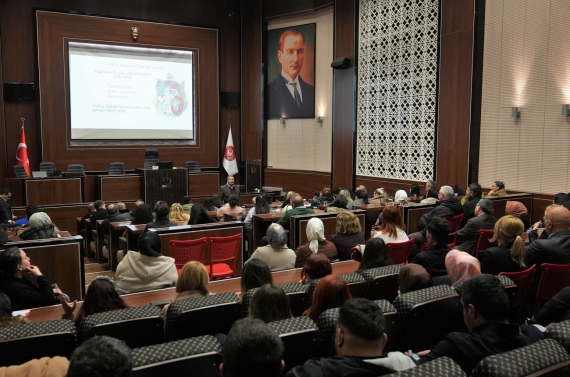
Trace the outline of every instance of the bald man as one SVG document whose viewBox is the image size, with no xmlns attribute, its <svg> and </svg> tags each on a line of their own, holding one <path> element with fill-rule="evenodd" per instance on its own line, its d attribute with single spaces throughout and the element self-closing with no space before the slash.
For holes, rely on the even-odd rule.
<svg viewBox="0 0 570 377">
<path fill-rule="evenodd" d="M 544 219 L 545 225 L 545 230 L 549 236 L 547 239 L 537 239 L 530 243 L 526 248 L 526 255 L 527 265 L 537 264 L 537 267 L 543 263 L 570 264 L 570 211 L 562 205 L 555 204 L 548 207 L 545 213 Z"/>
</svg>

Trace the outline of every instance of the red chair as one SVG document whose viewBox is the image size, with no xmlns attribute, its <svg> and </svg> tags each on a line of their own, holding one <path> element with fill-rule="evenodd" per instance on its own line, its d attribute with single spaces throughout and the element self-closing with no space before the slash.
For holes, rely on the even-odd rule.
<svg viewBox="0 0 570 377">
<path fill-rule="evenodd" d="M 356 261 L 361 262 L 362 260 L 362 254 L 357 247 L 353 247 L 352 249 L 351 247 L 351 259 Z"/>
<path fill-rule="evenodd" d="M 453 248 L 457 245 L 457 240 L 455 236 L 456 232 L 451 232 L 453 233 L 449 233 L 448 240 L 452 240 L 447 244 L 448 246 L 448 247 L 452 249 Z"/>
<path fill-rule="evenodd" d="M 203 237 L 198 239 L 192 240 L 171 240 L 170 243 L 172 251 L 172 254 L 175 260 L 175 266 L 179 275 L 182 268 L 187 262 L 191 261 L 195 261 L 202 262 L 206 242 L 207 242 L 208 237 Z"/>
<path fill-rule="evenodd" d="M 535 269 L 536 265 L 534 263 L 531 267 L 523 271 L 517 272 L 502 272 L 498 275 L 503 275 L 509 278 L 516 284 L 517 288 L 517 292 L 511 304 L 511 308 L 517 308 L 521 306 L 525 298 L 528 288 L 533 277 L 535 273 Z"/>
<path fill-rule="evenodd" d="M 204 267 L 209 271 L 210 279 L 220 279 L 235 276 L 237 253 L 238 254 L 242 240 L 242 233 L 231 236 L 223 237 L 209 237 L 208 239 L 210 243 L 210 253 L 209 264 Z"/>
<path fill-rule="evenodd" d="M 386 244 L 389 256 L 393 263 L 394 264 L 406 264 L 412 247 L 414 243 L 414 238 L 407 241 L 391 243 Z"/>
<path fill-rule="evenodd" d="M 464 216 L 464 214 L 458 214 L 460 215 L 452 216 L 446 216 L 442 217 L 443 219 L 448 220 L 451 224 L 451 228 L 450 233 L 456 233 L 459 228 Z"/>
<path fill-rule="evenodd" d="M 488 240 L 494 236 L 494 229 L 482 229 L 480 230 L 479 231 L 479 236 L 475 252 L 475 258 L 479 259 L 479 255 L 484 252 L 484 251 L 490 247 L 495 245 L 494 241 L 493 243 Z"/>
<path fill-rule="evenodd" d="M 548 300 L 557 294 L 563 288 L 570 286 L 570 264 L 557 264 L 543 263 L 540 268 L 542 269 L 542 273 L 537 290 L 534 309 L 534 313 L 538 313 L 540 309 L 542 301 Z"/>
</svg>

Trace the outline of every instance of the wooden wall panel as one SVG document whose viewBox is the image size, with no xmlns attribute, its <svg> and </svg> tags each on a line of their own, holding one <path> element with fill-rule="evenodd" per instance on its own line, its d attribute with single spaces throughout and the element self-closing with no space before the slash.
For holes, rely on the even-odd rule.
<svg viewBox="0 0 570 377">
<path fill-rule="evenodd" d="M 320 190 L 324 187 L 331 187 L 331 177 L 329 173 L 322 172 L 300 171 L 274 169 L 266 168 L 264 172 L 265 176 L 264 186 L 277 187 L 282 187 L 284 192 L 295 191 L 301 194 L 306 199 L 311 199 L 315 190 Z"/>
<path fill-rule="evenodd" d="M 440 184 L 449 184 L 456 183 L 465 188 L 468 183 L 469 132 L 471 117 L 471 86 L 472 74 L 474 19 L 474 0 L 457 1 L 451 0 L 443 0 L 442 5 L 442 22 L 440 40 L 440 58 L 437 141 L 436 154 L 436 181 Z"/>
<path fill-rule="evenodd" d="M 334 4 L 334 0 L 291 0 L 287 1 L 265 0 L 263 3 L 264 18 L 274 18 L 295 15 L 305 12 L 309 12 L 323 8 Z"/>
<path fill-rule="evenodd" d="M 333 141 L 332 174 L 333 187 L 352 186 L 354 182 L 354 148 L 356 104 L 355 85 L 356 65 L 356 48 L 355 44 L 356 36 L 356 16 L 358 0 L 336 0 L 335 5 L 335 41 L 334 58 L 345 57 L 350 59 L 350 65 L 348 69 L 334 70 L 333 83 Z"/>
</svg>

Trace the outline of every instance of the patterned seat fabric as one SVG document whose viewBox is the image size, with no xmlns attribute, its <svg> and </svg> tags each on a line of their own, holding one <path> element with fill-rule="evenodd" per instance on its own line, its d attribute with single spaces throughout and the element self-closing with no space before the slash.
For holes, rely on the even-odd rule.
<svg viewBox="0 0 570 377">
<path fill-rule="evenodd" d="M 214 352 L 221 352 L 221 346 L 217 339 L 210 335 L 206 335 L 198 337 L 180 340 L 153 345 L 134 349 L 132 352 L 133 368 L 136 368 L 169 360 L 177 359 L 192 355 Z"/>
<path fill-rule="evenodd" d="M 397 310 L 402 316 L 406 316 L 412 309 L 415 305 L 435 299 L 452 295 L 456 295 L 455 291 L 450 286 L 440 285 L 406 293 L 399 296 L 394 300 L 393 304 Z"/>
<path fill-rule="evenodd" d="M 545 334 L 545 338 L 550 338 L 556 340 L 560 344 L 566 349 L 569 354 L 570 352 L 570 320 L 566 320 L 558 323 L 548 329 Z"/>
<path fill-rule="evenodd" d="M 272 328 L 276 331 L 278 335 L 282 336 L 283 335 L 300 331 L 312 329 L 317 330 L 317 326 L 311 319 L 307 317 L 302 316 L 300 317 L 295 317 L 283 320 L 268 323 Z"/>
<path fill-rule="evenodd" d="M 76 331 L 74 323 L 69 320 L 57 320 L 9 326 L 0 328 L 0 366 L 19 365 L 35 358 L 59 356 L 70 357 L 76 345 Z"/>
<path fill-rule="evenodd" d="M 512 377 L 525 376 L 565 362 L 570 363 L 570 355 L 566 352 L 564 348 L 553 339 L 545 339 L 529 345 L 507 352 L 486 357 L 476 366 L 470 377 Z"/>
<path fill-rule="evenodd" d="M 370 283 L 376 278 L 382 276 L 389 275 L 398 274 L 401 269 L 404 265 L 402 264 L 397 264 L 365 270 L 360 273 L 364 278 L 364 279 Z"/>
<path fill-rule="evenodd" d="M 399 372 L 386 375 L 386 377 L 465 377 L 466 375 L 460 367 L 449 357 L 441 357 L 431 361 L 420 365 L 410 369 Z"/>
<path fill-rule="evenodd" d="M 312 301 L 313 295 L 317 285 L 320 280 L 321 279 L 313 279 L 309 284 L 306 291 L 307 303 L 307 307 L 311 306 L 312 305 Z"/>
<path fill-rule="evenodd" d="M 291 312 L 292 312 L 294 316 L 301 316 L 304 311 L 308 308 L 307 301 L 307 297 L 306 293 L 307 287 L 303 284 L 299 282 L 295 282 L 293 283 L 289 283 L 278 285 L 278 287 L 282 288 L 285 292 L 289 300 Z"/>
<path fill-rule="evenodd" d="M 283 289 L 285 293 L 291 293 L 304 292 L 308 289 L 307 288 L 304 284 L 297 282 L 293 282 L 295 283 L 288 283 L 277 285 L 282 289 Z"/>
<path fill-rule="evenodd" d="M 398 296 L 398 276 L 399 272 L 403 266 L 402 264 L 397 264 L 388 266 L 371 269 L 363 271 L 361 274 L 368 283 L 368 289 L 367 298 L 372 300 L 381 299 L 392 301 Z"/>
<path fill-rule="evenodd" d="M 318 355 L 319 333 L 315 324 L 309 317 L 295 317 L 279 321 L 271 322 L 268 325 L 273 328 L 281 338 L 285 347 L 285 351 L 283 359 L 285 362 L 285 367 L 284 374 L 294 366 L 301 365 L 309 359 Z"/>
<path fill-rule="evenodd" d="M 116 310 L 93 314 L 86 317 L 78 324 L 78 343 L 80 344 L 88 338 L 90 330 L 101 325 L 108 325 L 121 323 L 123 328 L 126 324 L 126 322 L 144 319 L 148 319 L 155 324 L 153 334 L 157 334 L 161 323 L 164 327 L 161 310 L 158 306 L 145 306 Z M 140 323 L 141 331 L 145 332 L 150 339 L 150 333 L 151 327 L 149 322 Z M 127 339 L 123 339 L 130 345 L 129 334 L 124 334 Z M 132 333 L 133 339 L 141 335 L 137 333 Z M 137 341 L 131 347 L 138 345 Z"/>
<path fill-rule="evenodd" d="M 354 272 L 356 273 L 342 274 L 337 275 L 344 279 L 347 283 L 350 291 L 353 297 L 365 297 L 368 290 L 368 283 L 361 274 Z"/>
<path fill-rule="evenodd" d="M 169 306 L 167 314 L 167 322 L 165 328 L 165 335 L 167 340 L 174 340 L 175 336 L 188 337 L 177 333 L 181 329 L 175 330 L 178 317 L 184 313 L 190 311 L 197 309 L 206 308 L 225 310 L 227 315 L 222 318 L 212 318 L 207 323 L 201 324 L 201 328 L 192 329 L 200 334 L 191 336 L 208 335 L 209 326 L 218 328 L 216 321 L 225 321 L 225 325 L 216 333 L 227 333 L 232 324 L 237 320 L 240 315 L 240 301 L 238 296 L 232 292 L 226 292 L 197 298 L 192 298 L 174 302 Z M 223 308 L 215 308 L 219 306 L 223 306 Z M 206 331 L 206 333 L 199 333 Z"/>
<path fill-rule="evenodd" d="M 243 296 L 241 304 L 241 313 L 243 318 L 247 317 L 249 314 L 249 308 L 250 302 L 253 296 L 253 294 L 260 288 L 254 288 L 249 290 L 243 295 Z"/>
<path fill-rule="evenodd" d="M 378 305 L 384 314 L 390 313 L 394 313 L 397 311 L 396 310 L 395 306 L 390 303 L 389 301 L 385 300 L 375 300 L 374 302 Z"/>
</svg>

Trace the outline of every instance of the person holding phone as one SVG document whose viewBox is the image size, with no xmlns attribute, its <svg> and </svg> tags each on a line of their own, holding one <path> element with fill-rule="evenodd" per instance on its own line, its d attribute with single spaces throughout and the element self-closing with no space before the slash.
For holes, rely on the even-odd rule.
<svg viewBox="0 0 570 377">
<path fill-rule="evenodd" d="M 59 296 L 64 294 L 57 286 L 53 287 L 49 279 L 40 271 L 39 267 L 31 264 L 30 259 L 23 250 L 13 246 L 1 252 L 0 257 L 0 291 L 8 295 L 12 303 L 13 310 L 21 310 L 53 305 L 59 302 Z"/>
</svg>

